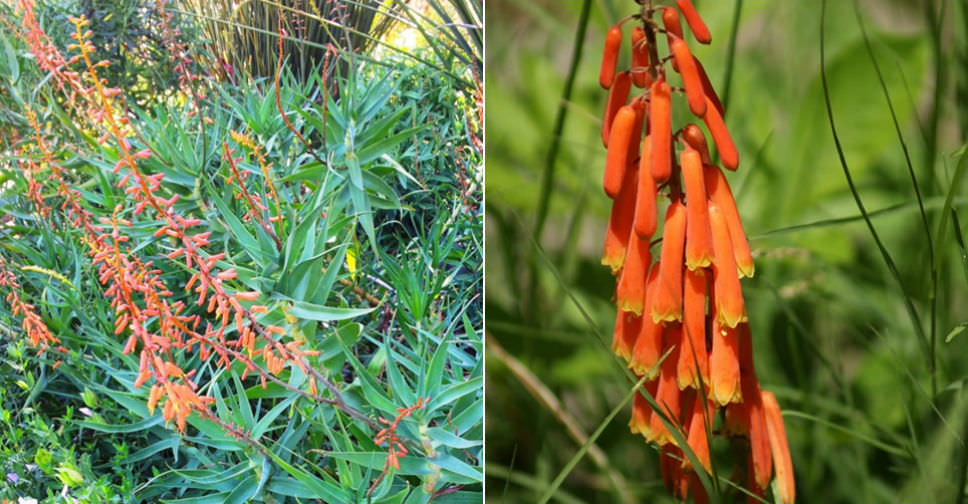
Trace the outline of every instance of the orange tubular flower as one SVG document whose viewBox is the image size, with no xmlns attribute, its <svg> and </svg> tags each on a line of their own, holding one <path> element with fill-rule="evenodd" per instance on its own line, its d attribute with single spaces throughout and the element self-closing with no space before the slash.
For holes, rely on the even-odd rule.
<svg viewBox="0 0 968 504">
<path fill-rule="evenodd" d="M 703 167 L 700 153 L 688 146 L 680 154 L 682 176 L 686 190 L 687 197 L 686 206 L 687 210 L 685 256 L 685 265 L 690 270 L 694 270 L 711 265 L 713 258 L 713 247 L 710 241 L 710 230 L 706 192 L 703 177 Z"/>
<path fill-rule="evenodd" d="M 758 384 L 754 382 L 749 386 L 744 386 L 744 393 L 748 392 L 747 399 L 749 403 L 746 409 L 749 425 L 750 459 L 753 480 L 757 488 L 765 490 L 768 486 L 772 475 L 773 467 L 773 457 L 771 453 L 771 445 L 768 426 L 761 394 Z"/>
<path fill-rule="evenodd" d="M 627 147 L 626 159 L 627 165 L 627 169 L 638 170 L 643 128 L 648 107 L 648 102 L 640 98 L 632 100 L 630 104 L 635 112 L 635 117 L 631 134 Z"/>
<path fill-rule="evenodd" d="M 748 243 L 733 196 L 725 176 L 719 168 L 714 166 L 704 166 L 704 181 L 708 196 L 721 210 L 726 222 L 734 256 L 740 276 L 752 277 L 756 271 Z"/>
<path fill-rule="evenodd" d="M 685 41 L 678 37 L 670 36 L 669 39 L 670 49 L 677 63 L 679 71 L 682 77 L 690 110 L 693 114 L 700 117 L 705 114 L 706 100 L 702 87 L 702 82 L 695 64 L 695 61 Z"/>
<path fill-rule="evenodd" d="M 742 395 L 738 349 L 739 342 L 736 328 L 723 327 L 714 319 L 712 325 L 712 348 L 709 365 L 710 369 L 710 381 L 709 394 L 711 399 L 723 406 L 733 402 L 742 401 Z"/>
<path fill-rule="evenodd" d="M 667 39 L 673 36 L 682 39 L 684 35 L 681 26 L 678 13 L 674 8 L 667 6 L 661 8 L 662 12 L 661 16 L 667 35 Z M 678 71 L 679 70 L 677 62 L 674 58 L 673 61 L 673 70 Z"/>
<path fill-rule="evenodd" d="M 694 61 L 702 83 L 704 93 L 706 96 L 715 107 L 721 116 L 724 114 L 724 107 L 711 83 L 705 70 L 701 62 L 694 56 Z"/>
<path fill-rule="evenodd" d="M 766 489 L 769 484 L 773 468 L 769 440 L 760 389 L 756 377 L 753 359 L 751 331 L 748 324 L 742 323 L 738 327 L 741 385 L 744 402 L 731 404 L 727 407 L 725 430 L 730 434 L 745 436 L 749 438 L 750 445 L 749 462 L 752 482 L 757 489 Z"/>
<path fill-rule="evenodd" d="M 646 291 L 646 274 L 652 259 L 648 240 L 643 240 L 633 234 L 630 238 L 627 256 L 618 283 L 616 291 L 616 300 L 620 311 L 632 312 L 636 315 L 642 314 Z"/>
<path fill-rule="evenodd" d="M 612 86 L 615 76 L 617 61 L 622 39 L 621 25 L 614 25 L 606 34 L 604 49 L 600 72 L 600 84 L 603 89 L 608 89 Z"/>
<path fill-rule="evenodd" d="M 649 115 L 649 132 L 652 138 L 652 143 L 651 147 L 652 159 L 651 167 L 653 176 L 657 182 L 665 182 L 671 175 L 671 103 L 670 88 L 661 75 L 652 85 L 651 92 Z"/>
<path fill-rule="evenodd" d="M 626 170 L 625 176 L 620 193 L 614 200 L 605 239 L 604 254 L 601 261 L 602 265 L 609 266 L 614 274 L 620 270 L 624 262 L 633 222 L 636 197 L 637 170 Z"/>
<path fill-rule="evenodd" d="M 672 445 L 666 445 L 660 448 L 660 470 L 663 481 L 666 487 L 670 489 L 676 488 L 681 476 L 684 472 L 680 462 L 683 457 L 682 451 L 679 447 Z"/>
<path fill-rule="evenodd" d="M 717 321 L 723 326 L 732 328 L 746 319 L 745 307 L 728 229 L 723 213 L 716 204 L 710 204 L 708 209 L 715 257 L 714 274 L 714 287 L 715 313 Z"/>
<path fill-rule="evenodd" d="M 650 380 L 655 377 L 659 370 L 655 365 L 662 355 L 663 339 L 663 324 L 654 321 L 648 316 L 643 316 L 642 324 L 632 352 L 632 357 L 628 365 L 635 373 L 641 376 L 648 376 Z M 657 262 L 649 271 L 647 286 L 646 304 L 650 296 L 654 296 L 655 289 L 658 281 L 660 266 Z"/>
<path fill-rule="evenodd" d="M 711 426 L 714 420 L 712 415 L 713 407 L 708 401 L 697 393 L 691 407 L 687 429 L 687 442 L 690 448 L 696 455 L 706 472 L 711 472 L 711 466 L 710 453 L 707 432 L 706 428 L 707 424 Z M 692 467 L 687 458 L 682 461 L 683 467 Z"/>
<path fill-rule="evenodd" d="M 701 129 L 694 124 L 690 123 L 685 126 L 680 133 L 681 137 L 686 143 L 686 144 L 700 153 L 702 159 L 703 165 L 709 164 L 711 163 L 705 136 Z"/>
<path fill-rule="evenodd" d="M 657 187 L 651 172 L 651 136 L 647 135 L 643 141 L 642 146 L 639 168 L 638 188 L 637 193 L 634 223 L 634 231 L 640 238 L 649 240 L 655 232 L 657 225 L 657 212 L 656 205 Z"/>
<path fill-rule="evenodd" d="M 609 197 L 616 198 L 621 190 L 629 158 L 629 144 L 633 141 L 633 137 L 637 115 L 635 108 L 629 104 L 620 108 L 615 117 L 610 129 L 607 152 L 606 165 L 603 184 L 604 190 Z M 638 142 L 637 137 L 634 141 Z"/>
<path fill-rule="evenodd" d="M 675 0 L 678 6 L 697 41 L 703 44 L 709 44 L 711 41 L 711 35 L 707 26 L 701 18 L 690 0 Z"/>
<path fill-rule="evenodd" d="M 682 394 L 678 386 L 676 376 L 676 368 L 681 345 L 682 333 L 681 326 L 677 324 L 669 327 L 665 332 L 666 339 L 663 349 L 663 353 L 669 352 L 667 357 L 662 361 L 658 381 L 658 387 L 655 397 L 657 403 L 674 425 L 680 425 L 681 419 L 680 415 L 682 406 L 681 402 Z M 650 420 L 650 440 L 660 445 L 675 443 L 659 415 L 653 415 Z"/>
<path fill-rule="evenodd" d="M 693 271 L 687 270 L 683 272 L 685 279 L 684 283 L 683 322 L 683 351 L 680 353 L 677 370 L 678 383 L 680 388 L 693 387 L 699 389 L 700 379 L 708 388 L 709 380 L 709 358 L 706 347 L 706 333 L 705 322 L 707 283 L 707 277 L 704 268 Z"/>
<path fill-rule="evenodd" d="M 607 147 L 612 123 L 617 113 L 627 102 L 631 86 L 631 82 L 628 71 L 620 73 L 616 76 L 612 87 L 610 88 L 601 130 L 603 147 Z"/>
<path fill-rule="evenodd" d="M 761 395 L 774 465 L 776 473 L 776 483 L 781 502 L 785 504 L 792 504 L 795 500 L 795 484 L 791 457 L 789 451 L 785 429 L 779 405 L 771 392 L 763 391 Z"/>
<path fill-rule="evenodd" d="M 639 333 L 642 323 L 642 317 L 620 310 L 617 315 L 613 336 L 612 351 L 627 361 L 631 358 L 631 352 Z"/>
<path fill-rule="evenodd" d="M 650 424 L 653 411 L 646 400 L 641 393 L 636 393 L 634 399 L 632 416 L 629 423 L 630 431 L 634 434 L 640 434 L 648 440 L 651 435 Z M 643 384 L 645 389 L 654 399 L 657 392 L 659 381 L 654 379 Z"/>
<path fill-rule="evenodd" d="M 650 300 L 650 313 L 654 321 L 679 322 L 682 318 L 682 265 L 684 250 L 686 219 L 686 212 L 682 203 L 677 200 L 670 205 L 667 211 L 665 223 L 660 262 L 661 267 L 655 290 Z"/>
<path fill-rule="evenodd" d="M 702 117 L 709 130 L 715 144 L 724 167 L 731 170 L 735 170 L 738 166 L 739 160 L 737 151 L 730 134 L 724 123 L 721 112 L 715 105 L 711 103 L 710 98 L 706 96 L 707 103 L 706 112 Z"/>
</svg>

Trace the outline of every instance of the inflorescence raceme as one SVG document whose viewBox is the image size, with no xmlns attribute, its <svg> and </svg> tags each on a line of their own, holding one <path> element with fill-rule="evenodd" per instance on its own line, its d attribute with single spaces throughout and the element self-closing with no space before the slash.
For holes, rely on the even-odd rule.
<svg viewBox="0 0 968 504">
<path fill-rule="evenodd" d="M 32 0 L 19 0 L 16 6 L 23 19 L 22 28 L 4 23 L 29 47 L 37 64 L 50 75 L 55 88 L 64 95 L 63 105 L 99 134 L 98 144 L 112 143 L 118 158 L 114 170 L 129 202 L 108 210 L 111 216 L 97 218 L 87 206 L 54 152 L 58 147 L 32 109 L 27 106 L 25 115 L 33 133 L 21 166 L 29 182 L 28 196 L 40 215 L 60 210 L 86 246 L 115 313 L 113 333 L 124 340 L 124 353 L 139 355 L 139 370 L 132 386 L 151 385 L 147 400 L 150 411 L 160 406 L 165 420 L 170 421 L 182 432 L 191 413 L 212 419 L 209 408 L 214 399 L 198 394 L 199 386 L 193 380 L 195 370 L 183 370 L 176 362 L 180 356 L 197 353 L 204 362 L 214 356 L 215 364 L 223 367 L 239 361 L 244 365 L 243 376 L 257 374 L 264 387 L 269 380 L 297 394 L 335 406 L 377 430 L 379 424 L 344 402 L 335 386 L 312 366 L 309 358 L 318 355 L 318 351 L 301 349 L 302 341 L 285 339 L 286 328 L 261 324 L 256 316 L 269 310 L 258 302 L 266 297 L 258 291 L 239 290 L 234 268 L 220 269 L 226 253 L 209 253 L 211 232 L 200 230 L 202 220 L 176 212 L 177 195 L 162 188 L 163 174 L 144 172 L 143 163 L 156 155 L 148 148 L 136 149 L 134 143 L 146 144 L 129 122 L 122 90 L 108 87 L 97 71 L 109 62 L 96 60 L 87 18 L 71 18 L 73 43 L 68 46 L 70 57 L 63 56 L 38 23 Z M 134 219 L 142 215 L 159 222 L 155 237 L 165 237 L 173 247 L 163 260 L 180 262 L 192 275 L 184 286 L 167 286 L 158 265 L 140 259 L 132 249 L 128 235 Z M 41 351 L 58 343 L 34 313 L 33 307 L 20 299 L 15 277 L 0 263 L 0 286 L 14 291 L 6 299 L 24 319 L 24 329 Z M 245 193 L 254 220 L 269 231 L 280 216 L 278 198 L 270 181 L 270 196 L 277 215 L 272 215 L 264 199 Z M 296 388 L 277 377 L 289 365 L 308 375 L 308 391 Z M 243 134 L 235 134 L 232 140 L 258 157 L 264 176 L 268 177 L 270 168 L 259 147 Z M 44 191 L 52 185 L 60 208 L 52 208 Z M 192 293 L 189 303 L 173 299 L 177 289 Z M 226 162 L 234 169 L 233 148 L 223 145 Z M 317 384 L 322 382 L 332 397 L 324 396 Z M 241 188 L 241 176 L 233 169 L 236 184 Z M 58 344 L 55 349 L 64 354 L 67 350 Z"/>
<path fill-rule="evenodd" d="M 742 447 L 745 469 L 734 472 L 732 478 L 748 490 L 752 502 L 760 502 L 775 474 L 777 496 L 785 504 L 795 501 L 792 465 L 780 410 L 774 395 L 759 388 L 754 368 L 751 334 L 739 278 L 754 276 L 752 256 L 727 179 L 712 157 L 703 128 L 682 118 L 679 130 L 673 130 L 672 96 L 683 94 L 691 114 L 702 121 L 710 135 L 721 166 L 735 171 L 739 164 L 738 152 L 723 119 L 723 107 L 703 67 L 686 42 L 680 18 L 681 14 L 697 43 L 710 44 L 711 34 L 689 0 L 676 0 L 676 7 L 643 5 L 641 12 L 615 25 L 607 32 L 599 82 L 609 93 L 600 137 L 607 150 L 603 187 L 613 202 L 606 234 L 602 262 L 617 277 L 615 297 L 618 310 L 612 348 L 637 376 L 646 378 L 644 388 L 682 434 L 674 437 L 643 395 L 637 393 L 629 428 L 659 446 L 664 484 L 679 498 L 705 502 L 709 499 L 695 471 L 712 472 L 709 435 L 716 432 L 737 440 L 732 445 Z M 636 23 L 630 32 L 631 67 L 617 72 L 625 22 Z M 682 437 L 703 467 L 693 468 L 675 438 Z M 661 240 L 652 241 L 659 229 L 660 195 L 667 197 Z M 660 58 L 657 34 L 665 34 L 668 55 Z M 653 245 L 661 241 L 657 256 L 653 256 Z M 632 96 L 632 87 L 644 90 Z"/>
</svg>

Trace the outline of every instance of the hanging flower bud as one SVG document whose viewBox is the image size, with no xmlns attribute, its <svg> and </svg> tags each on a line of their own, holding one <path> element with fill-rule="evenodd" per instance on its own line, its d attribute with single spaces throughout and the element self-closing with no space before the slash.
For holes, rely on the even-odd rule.
<svg viewBox="0 0 968 504">
<path fill-rule="evenodd" d="M 608 89 L 612 86 L 615 76 L 618 56 L 620 49 L 622 38 L 621 25 L 616 25 L 608 30 L 606 35 L 600 72 L 600 84 L 603 89 Z"/>
</svg>

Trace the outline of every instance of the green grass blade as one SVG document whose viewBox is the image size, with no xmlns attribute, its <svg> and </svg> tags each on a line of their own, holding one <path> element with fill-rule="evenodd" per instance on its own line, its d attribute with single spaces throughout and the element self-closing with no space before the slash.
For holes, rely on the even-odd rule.
<svg viewBox="0 0 968 504">
<path fill-rule="evenodd" d="M 905 290 L 900 273 L 892 257 L 882 241 L 869 216 L 859 193 L 854 183 L 835 124 L 829 89 L 827 81 L 825 63 L 824 26 L 827 0 L 821 3 L 820 40 L 821 80 L 826 110 L 831 133 L 833 137 L 839 160 L 849 189 L 857 206 L 860 211 L 880 253 L 898 286 L 901 292 L 910 319 L 926 357 L 932 358 L 927 337 L 924 332 L 919 315 L 912 299 Z"/>
</svg>

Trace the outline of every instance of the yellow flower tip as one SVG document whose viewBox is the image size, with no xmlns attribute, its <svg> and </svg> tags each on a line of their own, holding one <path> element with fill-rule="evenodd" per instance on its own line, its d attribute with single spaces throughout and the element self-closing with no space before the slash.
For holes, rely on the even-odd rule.
<svg viewBox="0 0 968 504">
<path fill-rule="evenodd" d="M 680 307 L 672 306 L 668 306 L 664 308 L 657 307 L 654 305 L 651 312 L 651 316 L 654 323 L 680 323 L 682 320 L 682 313 Z"/>
<path fill-rule="evenodd" d="M 730 328 L 735 328 L 740 324 L 748 321 L 747 315 L 745 311 L 745 307 L 739 306 L 738 308 L 735 303 L 730 303 L 727 301 L 721 302 L 718 298 L 716 303 L 717 311 L 717 321 L 721 327 Z"/>
<path fill-rule="evenodd" d="M 636 360 L 635 354 L 633 350 L 633 355 L 631 359 L 628 363 L 628 368 L 636 374 L 640 376 L 645 376 L 651 380 L 657 377 L 659 373 L 659 366 L 653 365 L 644 365 Z"/>
<path fill-rule="evenodd" d="M 648 441 L 650 436 L 648 420 L 643 421 L 633 416 L 629 422 L 629 429 L 632 434 L 640 434 Z"/>
<path fill-rule="evenodd" d="M 795 485 L 793 469 L 784 425 L 780 408 L 773 394 L 766 391 L 761 391 L 761 396 L 771 452 L 774 464 L 777 490 L 782 504 L 793 504 L 795 500 Z"/>
<path fill-rule="evenodd" d="M 608 267 L 613 275 L 617 275 L 621 270 L 624 257 L 620 257 L 616 254 L 611 254 L 609 255 L 604 255 L 601 260 L 601 265 Z"/>
<path fill-rule="evenodd" d="M 618 299 L 618 306 L 619 310 L 625 312 L 634 314 L 636 316 L 642 316 L 643 306 L 642 301 L 634 298 L 628 299 Z"/>
<path fill-rule="evenodd" d="M 698 271 L 704 268 L 710 267 L 712 264 L 712 259 L 708 256 L 702 256 L 694 257 L 687 253 L 685 263 L 686 268 L 690 271 Z"/>
<path fill-rule="evenodd" d="M 733 387 L 728 383 L 724 383 L 717 386 L 714 381 L 711 387 L 713 398 L 720 406 L 725 406 L 731 403 L 737 403 L 743 401 L 741 390 L 737 387 Z"/>
<path fill-rule="evenodd" d="M 748 261 L 737 260 L 737 264 L 738 274 L 741 278 L 753 278 L 755 271 L 755 266 L 752 260 Z"/>
<path fill-rule="evenodd" d="M 681 368 L 677 374 L 677 383 L 680 390 L 684 390 L 690 387 L 697 388 L 698 382 L 697 378 L 694 373 L 694 370 L 690 369 L 684 370 Z"/>
<path fill-rule="evenodd" d="M 613 353 L 627 362 L 631 359 L 631 353 L 624 348 L 617 346 L 613 341 L 612 349 Z"/>
</svg>

